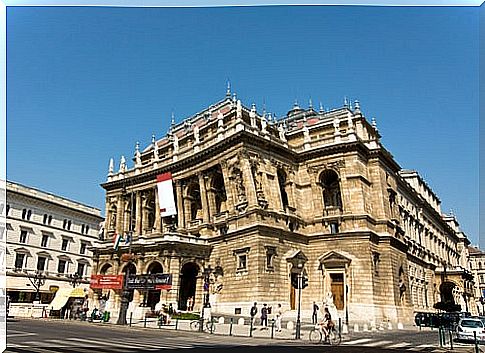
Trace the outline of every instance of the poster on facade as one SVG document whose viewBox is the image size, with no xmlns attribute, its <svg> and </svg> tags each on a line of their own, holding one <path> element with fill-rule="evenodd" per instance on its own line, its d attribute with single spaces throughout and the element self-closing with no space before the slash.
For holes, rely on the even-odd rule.
<svg viewBox="0 0 485 353">
<path fill-rule="evenodd" d="M 161 217 L 173 216 L 177 214 L 175 203 L 173 188 L 172 177 L 171 172 L 161 174 L 157 175 L 157 185 L 159 204 Z"/>
<path fill-rule="evenodd" d="M 163 289 L 167 290 L 171 289 L 172 285 L 172 274 L 148 274 L 146 275 L 129 275 L 127 282 L 127 289 L 157 290 Z"/>
<path fill-rule="evenodd" d="M 123 275 L 91 275 L 90 283 L 90 287 L 93 289 L 122 289 L 123 287 Z"/>
</svg>

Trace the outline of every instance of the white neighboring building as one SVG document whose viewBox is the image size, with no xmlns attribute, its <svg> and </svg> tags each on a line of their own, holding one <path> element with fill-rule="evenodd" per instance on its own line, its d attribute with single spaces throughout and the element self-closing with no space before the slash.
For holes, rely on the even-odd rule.
<svg viewBox="0 0 485 353">
<path fill-rule="evenodd" d="M 100 210 L 71 200 L 16 183 L 7 181 L 6 187 L 7 193 L 5 213 L 6 217 L 7 239 L 6 259 L 7 293 L 12 303 L 31 303 L 35 300 L 36 292 L 35 286 L 31 282 L 37 272 L 46 277 L 39 289 L 40 303 L 50 303 L 58 289 L 73 287 L 73 275 L 77 274 L 80 278 L 75 286 L 88 289 L 92 266 L 92 253 L 90 249 L 98 239 L 98 230 L 103 219 Z"/>
</svg>

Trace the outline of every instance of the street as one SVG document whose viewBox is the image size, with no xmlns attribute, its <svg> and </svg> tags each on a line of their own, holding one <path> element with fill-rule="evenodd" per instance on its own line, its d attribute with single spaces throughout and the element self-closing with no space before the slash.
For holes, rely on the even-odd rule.
<svg viewBox="0 0 485 353">
<path fill-rule="evenodd" d="M 109 325 L 111 324 L 95 324 L 86 322 L 33 319 L 14 319 L 7 322 L 7 352 L 13 353 L 36 352 L 42 353 L 57 352 L 104 352 L 108 353 L 117 352 L 159 352 L 167 350 L 194 350 L 198 352 L 207 351 L 213 352 L 230 350 L 234 352 L 250 351 L 279 352 L 317 351 L 340 352 L 403 352 L 410 351 L 433 352 L 444 352 L 448 350 L 439 347 L 437 331 L 424 330 L 362 332 L 344 336 L 341 346 L 316 345 L 309 342 L 307 335 L 302 335 L 302 340 L 298 341 L 290 339 L 222 335 L 170 329 L 159 329 Z M 467 344 L 454 343 L 454 352 L 472 352 L 474 346 Z"/>
</svg>

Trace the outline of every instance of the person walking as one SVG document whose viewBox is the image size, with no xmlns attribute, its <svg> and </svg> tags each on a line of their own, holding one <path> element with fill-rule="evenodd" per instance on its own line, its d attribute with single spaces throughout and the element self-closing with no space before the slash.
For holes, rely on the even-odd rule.
<svg viewBox="0 0 485 353">
<path fill-rule="evenodd" d="M 318 320 L 318 313 L 319 307 L 314 300 L 313 305 L 312 322 L 315 326 L 317 324 Z"/>
<path fill-rule="evenodd" d="M 280 303 L 279 303 L 276 310 L 276 314 L 275 325 L 277 333 L 282 331 L 282 308 Z"/>
<path fill-rule="evenodd" d="M 263 304 L 263 306 L 261 310 L 261 324 L 262 328 L 260 329 L 267 329 L 267 323 L 268 311 L 267 304 Z"/>
<path fill-rule="evenodd" d="M 254 302 L 253 308 L 252 306 L 250 310 L 251 322 L 254 330 L 254 327 L 256 323 L 256 316 L 258 312 L 257 303 L 258 302 Z"/>
</svg>

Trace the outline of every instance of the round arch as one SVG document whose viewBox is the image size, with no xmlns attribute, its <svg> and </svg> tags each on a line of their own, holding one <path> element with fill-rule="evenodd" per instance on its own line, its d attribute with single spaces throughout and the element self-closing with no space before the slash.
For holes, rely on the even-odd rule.
<svg viewBox="0 0 485 353">
<path fill-rule="evenodd" d="M 196 263 L 194 262 L 184 262 L 181 266 L 179 277 L 179 282 L 180 284 L 179 289 L 178 310 L 191 310 L 193 309 L 188 302 L 190 302 L 189 298 L 192 298 L 192 304 L 195 300 L 196 296 L 196 292 L 197 276 L 199 275 L 201 267 Z"/>
</svg>

